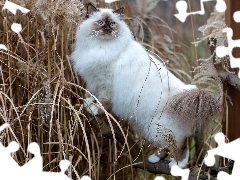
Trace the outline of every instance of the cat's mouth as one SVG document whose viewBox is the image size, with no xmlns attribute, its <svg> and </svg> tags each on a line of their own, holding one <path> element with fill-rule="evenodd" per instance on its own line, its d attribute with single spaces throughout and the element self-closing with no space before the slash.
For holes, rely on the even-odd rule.
<svg viewBox="0 0 240 180">
<path fill-rule="evenodd" d="M 101 36 L 103 39 L 112 39 L 113 38 L 112 33 L 112 31 L 102 31 Z"/>
</svg>

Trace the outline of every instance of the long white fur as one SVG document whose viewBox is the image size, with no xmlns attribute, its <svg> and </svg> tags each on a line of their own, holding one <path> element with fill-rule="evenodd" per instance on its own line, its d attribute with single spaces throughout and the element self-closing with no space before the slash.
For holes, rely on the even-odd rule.
<svg viewBox="0 0 240 180">
<path fill-rule="evenodd" d="M 175 119 L 167 114 L 164 109 L 169 97 L 181 91 L 196 88 L 194 85 L 187 85 L 180 80 L 167 70 L 161 61 L 148 53 L 142 45 L 134 40 L 131 31 L 124 21 L 120 20 L 119 14 L 113 13 L 111 9 L 99 9 L 99 11 L 92 14 L 86 21 L 82 22 L 77 30 L 75 48 L 71 56 L 75 70 L 77 71 L 86 82 L 88 90 L 96 96 L 100 102 L 104 105 L 104 101 L 111 102 L 114 114 L 121 118 L 126 119 L 130 122 L 135 130 L 140 130 L 142 135 L 147 139 L 153 142 L 154 145 L 161 146 L 163 139 L 158 135 L 157 130 L 159 124 L 173 132 L 179 148 L 184 138 L 192 134 L 192 128 L 188 125 L 180 121 Z M 116 32 L 117 36 L 111 39 L 105 39 L 92 30 L 92 23 L 100 19 L 103 12 L 111 15 L 115 22 L 119 23 L 119 31 Z"/>
<path fill-rule="evenodd" d="M 174 158 L 170 158 L 170 161 L 169 166 L 171 169 L 173 165 L 177 165 L 181 168 L 183 168 L 188 164 L 189 156 L 189 150 L 187 150 L 185 158 L 179 162 L 176 162 Z"/>
</svg>

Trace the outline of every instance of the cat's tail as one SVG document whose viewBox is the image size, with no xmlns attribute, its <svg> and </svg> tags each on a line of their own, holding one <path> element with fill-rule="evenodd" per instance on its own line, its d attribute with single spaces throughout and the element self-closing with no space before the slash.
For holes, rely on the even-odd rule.
<svg viewBox="0 0 240 180">
<path fill-rule="evenodd" d="M 175 95 L 170 98 L 166 108 L 167 112 L 172 115 L 177 116 L 179 120 L 190 121 L 196 121 L 200 120 L 204 123 L 206 123 L 218 115 L 221 115 L 222 109 L 222 102 L 221 97 L 218 97 L 212 93 L 206 90 L 202 89 L 194 89 L 192 90 L 187 90 L 183 92 L 179 93 Z"/>
</svg>

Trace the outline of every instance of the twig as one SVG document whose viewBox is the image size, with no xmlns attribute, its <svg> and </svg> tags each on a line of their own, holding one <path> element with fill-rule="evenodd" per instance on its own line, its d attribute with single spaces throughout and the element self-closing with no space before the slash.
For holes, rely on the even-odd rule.
<svg viewBox="0 0 240 180">
<path fill-rule="evenodd" d="M 169 161 L 163 160 L 158 161 L 160 162 L 154 163 L 150 163 L 147 158 L 141 158 L 143 157 L 138 154 L 142 151 L 141 150 L 135 141 L 128 134 L 127 141 L 127 143 L 123 135 L 116 127 L 114 130 L 116 140 L 122 144 L 128 143 L 128 145 L 130 149 L 130 153 L 132 158 L 137 165 L 134 165 L 135 168 L 146 169 L 148 172 L 156 174 L 164 174 L 171 175 L 169 165 Z M 109 139 L 113 139 L 113 134 L 110 127 L 109 126 L 105 121 L 103 117 L 99 116 L 95 116 L 95 118 L 92 118 L 90 121 L 91 126 L 99 133 L 101 133 L 105 138 Z M 197 176 L 193 174 L 190 174 L 188 180 L 196 180 Z M 199 178 L 201 180 L 208 180 L 209 178 L 208 176 L 204 175 L 200 175 Z M 210 176 L 210 180 L 214 180 L 214 178 Z"/>
<path fill-rule="evenodd" d="M 218 73 L 219 77 L 221 78 L 222 82 L 226 82 L 231 85 L 235 88 L 240 92 L 240 80 L 236 74 L 232 74 L 228 72 L 224 71 L 226 70 L 220 69 L 219 68 Z"/>
<path fill-rule="evenodd" d="M 222 82 L 226 82 L 231 85 L 235 88 L 240 92 L 240 78 L 235 74 L 230 73 L 224 70 L 221 64 L 216 64 L 215 58 L 216 60 L 216 54 L 215 52 L 217 40 L 213 38 L 211 40 L 210 38 L 208 45 L 209 43 L 209 48 L 211 52 L 213 55 L 213 62 L 215 67 Z"/>
</svg>

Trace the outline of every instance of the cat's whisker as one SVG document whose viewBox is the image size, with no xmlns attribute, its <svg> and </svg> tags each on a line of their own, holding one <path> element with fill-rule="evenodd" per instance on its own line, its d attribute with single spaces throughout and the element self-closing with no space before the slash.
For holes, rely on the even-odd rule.
<svg viewBox="0 0 240 180">
<path fill-rule="evenodd" d="M 206 104 L 209 106 L 208 100 L 204 101 L 199 98 L 209 97 L 206 94 L 198 90 L 196 86 L 191 85 L 187 85 L 175 76 L 167 69 L 166 65 L 153 54 L 148 53 L 145 49 L 139 42 L 135 41 L 133 35 L 126 23 L 121 20 L 119 15 L 115 13 L 110 9 L 97 8 L 90 7 L 89 11 L 94 11 L 92 15 L 88 12 L 90 16 L 86 21 L 82 22 L 81 27 L 83 28 L 77 30 L 76 43 L 75 49 L 71 57 L 74 63 L 74 68 L 82 77 L 86 82 L 88 90 L 95 95 L 98 100 L 106 109 L 111 111 L 117 116 L 128 120 L 135 131 L 140 131 L 143 136 L 155 146 L 163 148 L 168 148 L 170 156 L 180 161 L 188 158 L 188 154 L 182 154 L 186 148 L 186 137 L 193 135 L 194 131 L 193 128 L 197 119 L 192 118 L 197 117 L 202 120 L 208 114 L 205 110 Z M 86 108 L 93 115 L 105 113 L 96 104 Z M 214 111 L 209 107 L 213 116 L 219 111 Z M 212 101 L 212 106 L 217 106 L 218 102 Z M 187 108 L 182 112 L 182 104 Z M 179 92 L 183 92 L 187 92 L 180 96 Z M 194 110 L 192 105 L 197 106 Z M 180 115 L 185 112 L 186 116 Z M 189 108 L 193 110 L 189 113 Z M 114 11 L 118 13 L 123 11 Z M 199 109 L 204 111 L 199 112 Z M 174 98 L 171 102 L 172 96 Z"/>
</svg>

